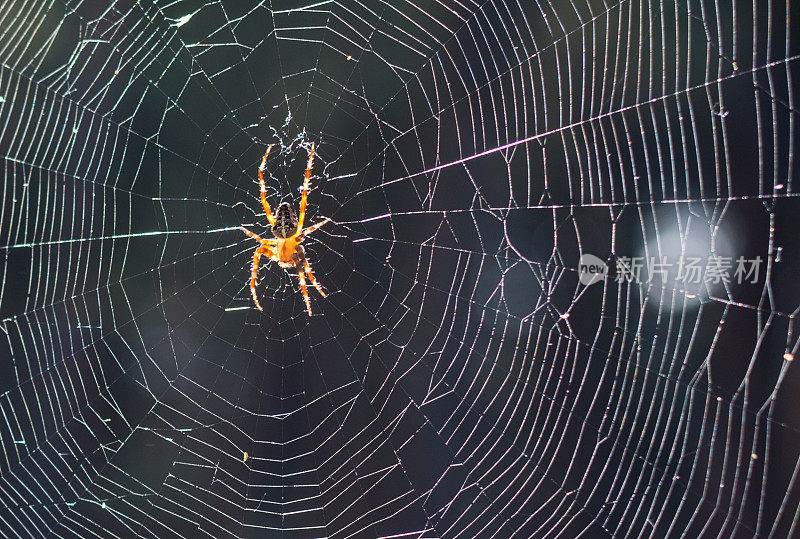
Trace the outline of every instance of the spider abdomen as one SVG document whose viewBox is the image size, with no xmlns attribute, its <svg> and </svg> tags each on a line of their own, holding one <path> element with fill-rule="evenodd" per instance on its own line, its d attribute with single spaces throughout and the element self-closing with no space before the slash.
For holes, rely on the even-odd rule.
<svg viewBox="0 0 800 539">
<path fill-rule="evenodd" d="M 275 236 L 279 238 L 288 238 L 296 234 L 298 225 L 298 221 L 295 212 L 289 204 L 284 202 L 278 208 L 275 217 L 275 221 L 272 227 L 272 231 Z"/>
</svg>

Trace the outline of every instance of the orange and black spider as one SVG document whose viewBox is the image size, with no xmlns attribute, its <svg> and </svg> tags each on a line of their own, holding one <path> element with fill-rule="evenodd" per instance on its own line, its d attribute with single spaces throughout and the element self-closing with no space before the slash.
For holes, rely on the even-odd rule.
<svg viewBox="0 0 800 539">
<path fill-rule="evenodd" d="M 306 276 L 324 298 L 325 293 L 316 279 L 301 244 L 308 235 L 330 220 L 328 218 L 307 228 L 303 229 L 310 176 L 314 154 L 314 144 L 312 143 L 303 185 L 298 219 L 292 207 L 286 202 L 280 204 L 274 218 L 266 198 L 265 180 L 263 174 L 268 156 L 273 145 L 268 146 L 258 170 L 261 202 L 275 238 L 264 239 L 245 228 L 241 227 L 246 234 L 260 242 L 254 253 L 250 286 L 253 299 L 257 308 L 263 310 L 258 300 L 256 291 L 257 275 L 260 257 L 263 253 L 283 268 L 296 268 L 301 291 L 303 295 L 308 314 L 312 315 L 310 300 L 306 285 Z"/>
</svg>

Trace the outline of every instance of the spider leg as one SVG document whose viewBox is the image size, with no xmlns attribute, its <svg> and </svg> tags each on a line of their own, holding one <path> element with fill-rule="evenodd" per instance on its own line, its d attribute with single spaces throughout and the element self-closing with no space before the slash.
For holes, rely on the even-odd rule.
<svg viewBox="0 0 800 539">
<path fill-rule="evenodd" d="M 252 296 L 255 304 L 259 311 L 263 311 L 258 300 L 256 291 L 257 279 L 260 258 L 262 254 L 266 254 L 273 260 L 277 257 L 276 253 L 267 245 L 262 245 L 256 249 L 254 254 L 252 266 L 250 287 Z"/>
<path fill-rule="evenodd" d="M 322 297 L 326 297 L 326 294 L 319 283 L 316 279 L 314 275 L 310 264 L 305 256 L 303 258 L 304 270 L 310 281 L 313 286 L 315 287 Z"/>
<path fill-rule="evenodd" d="M 303 228 L 308 191 L 310 175 L 313 164 L 313 160 L 315 149 L 315 144 L 312 142 L 304 180 L 299 213 L 297 233 L 301 232 Z"/>
<path fill-rule="evenodd" d="M 259 262 L 262 253 L 261 246 L 255 250 L 252 266 L 251 280 L 250 284 L 251 294 L 255 304 L 258 310 L 263 311 L 263 310 L 259 303 L 256 291 L 256 285 Z"/>
<path fill-rule="evenodd" d="M 301 235 L 303 238 L 330 221 L 330 218 L 326 218 L 326 219 L 311 226 L 303 230 L 302 229 Z"/>
<path fill-rule="evenodd" d="M 277 238 L 273 238 L 265 239 L 250 231 L 244 227 L 240 227 L 243 232 L 247 235 L 255 239 L 263 244 L 269 245 L 273 245 L 277 243 Z"/>
<path fill-rule="evenodd" d="M 267 149 L 264 155 L 258 170 L 260 187 L 260 196 L 263 208 L 270 225 L 274 225 L 274 218 L 272 214 L 268 203 L 266 199 L 266 192 L 264 176 L 263 175 L 266 165 L 267 158 L 274 144 L 270 144 Z"/>
<path fill-rule="evenodd" d="M 308 293 L 303 268 L 297 267 L 299 281 L 302 294 L 303 295 L 309 317 L 312 315 L 310 300 Z"/>
<path fill-rule="evenodd" d="M 245 234 L 258 241 L 261 242 L 265 241 L 264 239 L 244 227 L 240 227 L 241 229 Z"/>
</svg>

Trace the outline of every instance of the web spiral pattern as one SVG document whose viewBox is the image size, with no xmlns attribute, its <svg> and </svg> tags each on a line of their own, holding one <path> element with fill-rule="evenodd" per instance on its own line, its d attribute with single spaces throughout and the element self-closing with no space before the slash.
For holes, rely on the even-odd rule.
<svg viewBox="0 0 800 539">
<path fill-rule="evenodd" d="M 5 536 L 190 537 L 372 537 L 785 536 L 800 532 L 800 417 L 797 412 L 798 216 L 796 177 L 798 42 L 791 30 L 798 4 L 778 1 L 404 0 L 133 1 L 9 0 L 0 6 L 0 148 L 4 164 L 0 218 L 0 534 Z M 310 291 L 314 315 L 307 316 L 294 274 L 264 262 L 257 285 L 263 313 L 254 310 L 248 283 L 254 244 L 238 227 L 268 233 L 258 194 L 257 169 L 267 143 L 276 144 L 267 165 L 269 201 L 295 204 L 310 143 L 317 145 L 307 223 L 332 218 L 305 245 L 327 298 Z M 758 275 L 689 286 L 670 279 L 621 279 L 621 260 L 680 257 L 690 253 L 764 260 Z M 580 260 L 589 253 L 608 266 L 597 283 L 581 283 Z"/>
</svg>

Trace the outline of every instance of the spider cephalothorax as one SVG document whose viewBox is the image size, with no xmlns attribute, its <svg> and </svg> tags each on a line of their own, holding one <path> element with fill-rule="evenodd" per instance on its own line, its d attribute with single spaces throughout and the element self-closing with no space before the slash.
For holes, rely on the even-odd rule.
<svg viewBox="0 0 800 539">
<path fill-rule="evenodd" d="M 280 203 L 274 218 L 266 198 L 266 189 L 263 173 L 272 145 L 267 148 L 259 169 L 260 197 L 265 214 L 270 224 L 274 238 L 265 239 L 243 227 L 242 230 L 249 236 L 259 241 L 260 245 L 255 251 L 252 264 L 250 288 L 253 299 L 257 308 L 263 310 L 258 300 L 256 292 L 257 277 L 260 255 L 265 254 L 283 268 L 292 268 L 296 269 L 308 314 L 311 315 L 311 307 L 306 285 L 306 277 L 324 298 L 325 294 L 314 275 L 301 244 L 307 235 L 326 223 L 329 218 L 307 228 L 303 228 L 310 176 L 314 154 L 314 144 L 312 143 L 303 185 L 300 205 L 299 218 L 289 203 Z"/>
</svg>

